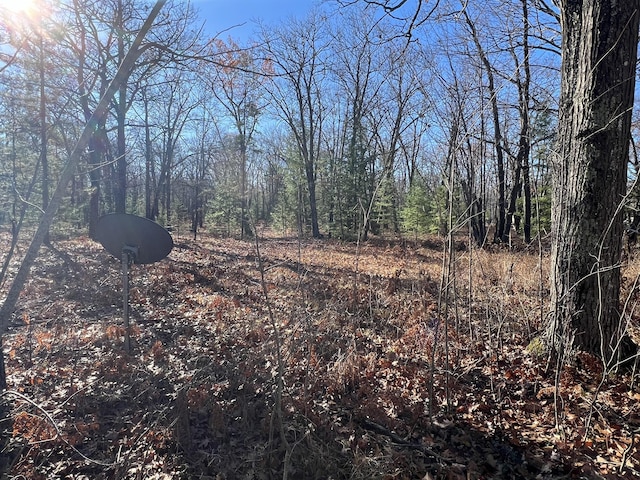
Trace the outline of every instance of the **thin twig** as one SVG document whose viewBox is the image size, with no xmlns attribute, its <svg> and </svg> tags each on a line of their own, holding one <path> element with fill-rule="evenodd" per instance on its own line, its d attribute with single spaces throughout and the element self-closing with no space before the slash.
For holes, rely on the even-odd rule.
<svg viewBox="0 0 640 480">
<path fill-rule="evenodd" d="M 104 462 L 90 458 L 81 452 L 75 447 L 67 441 L 57 424 L 50 414 L 40 405 L 33 400 L 18 392 L 13 390 L 6 390 L 0 393 L 0 397 L 11 395 L 27 403 L 35 408 L 42 413 L 45 418 L 55 430 L 55 435 L 51 438 L 39 441 L 34 443 L 41 443 L 58 440 L 62 441 L 67 446 L 70 448 L 84 460 L 90 463 L 106 467 L 111 467 L 116 466 L 119 462 Z"/>
</svg>

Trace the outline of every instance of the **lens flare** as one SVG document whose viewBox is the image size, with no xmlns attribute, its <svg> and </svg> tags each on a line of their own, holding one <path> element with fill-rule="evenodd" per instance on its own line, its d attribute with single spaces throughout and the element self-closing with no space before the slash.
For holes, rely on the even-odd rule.
<svg viewBox="0 0 640 480">
<path fill-rule="evenodd" d="M 18 13 L 33 12 L 36 8 L 36 0 L 0 0 L 0 10 L 4 10 L 8 13 Z"/>
<path fill-rule="evenodd" d="M 30 32 L 41 31 L 42 25 L 42 20 L 48 16 L 49 10 L 49 3 L 42 0 L 0 0 L 0 23 L 2 23 L 6 30 L 16 33 L 20 33 L 25 34 Z"/>
</svg>

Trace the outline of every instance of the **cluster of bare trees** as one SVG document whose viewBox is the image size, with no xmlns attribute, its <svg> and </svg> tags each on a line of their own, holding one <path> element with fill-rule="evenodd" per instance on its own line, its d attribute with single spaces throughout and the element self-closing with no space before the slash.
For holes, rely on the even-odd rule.
<svg viewBox="0 0 640 480">
<path fill-rule="evenodd" d="M 611 299 L 618 295 L 619 274 L 621 205 L 600 210 L 596 201 L 606 186 L 615 185 L 611 198 L 624 198 L 634 81 L 638 2 L 605 9 L 607 2 L 594 0 L 592 10 L 577 1 L 564 0 L 557 6 L 543 0 L 404 2 L 337 2 L 277 25 L 260 25 L 251 41 L 207 37 L 189 3 L 167 2 L 154 18 L 145 42 L 134 47 L 151 12 L 145 2 L 130 0 L 41 2 L 38 17 L 1 12 L 0 85 L 0 219 L 17 233 L 24 218 L 38 218 L 51 202 L 51 186 L 69 174 L 70 186 L 63 182 L 60 219 L 92 230 L 99 215 L 106 212 L 136 212 L 167 224 L 188 223 L 195 234 L 203 225 L 249 237 L 257 220 L 290 227 L 319 238 L 323 232 L 349 239 L 383 232 L 406 233 L 447 228 L 443 213 L 450 210 L 469 226 L 476 243 L 507 242 L 515 229 L 528 241 L 550 227 L 552 172 L 558 175 L 565 194 L 554 196 L 557 274 L 556 317 L 570 323 L 585 306 L 585 292 L 605 283 Z M 616 303 L 597 303 L 589 319 L 615 316 Z M 575 224 L 566 205 L 584 208 L 583 224 Z M 585 42 L 592 47 L 590 63 L 584 61 L 587 50 L 576 48 Z M 602 349 L 602 335 L 599 342 L 580 342 L 591 350 Z M 571 192 L 589 184 L 591 198 Z M 66 160 L 76 154 L 79 160 L 70 173 Z M 614 321 L 606 336 L 613 336 L 619 325 Z M 582 230 L 584 243 L 571 243 Z M 562 142 L 555 136 L 558 117 Z M 614 153 L 618 161 L 608 164 L 605 160 Z"/>
<path fill-rule="evenodd" d="M 459 172 L 458 210 L 467 211 L 477 243 L 487 241 L 487 225 L 496 221 L 495 241 L 506 241 L 513 217 L 529 241 L 531 237 L 532 183 L 545 193 L 547 160 L 542 153 L 552 138 L 539 123 L 553 117 L 557 89 L 559 56 L 549 52 L 557 40 L 557 20 L 537 9 L 530 21 L 526 1 L 505 13 L 504 2 L 491 2 L 481 8 L 453 1 L 431 13 L 432 18 L 412 26 L 411 36 L 397 34 L 405 27 L 395 18 L 365 4 L 314 10 L 307 17 L 259 27 L 251 41 L 206 37 L 195 12 L 182 2 L 169 2 L 152 27 L 151 37 L 92 134 L 81 165 L 73 179 L 63 219 L 91 229 L 103 212 L 136 212 L 168 224 L 189 222 L 193 231 L 205 225 L 243 236 L 251 233 L 251 223 L 260 220 L 297 227 L 317 237 L 327 233 L 344 238 L 384 231 L 407 232 L 413 222 L 420 232 L 439 229 L 437 216 L 447 208 L 441 180 L 451 161 Z M 107 2 L 62 2 L 35 23 L 27 17 L 7 19 L 3 39 L 13 62 L 4 69 L 1 133 L 4 139 L 2 180 L 7 187 L 0 210 L 5 221 L 16 220 L 27 201 L 46 207 L 51 183 L 55 182 L 82 124 L 90 118 L 148 12 L 143 2 L 115 0 Z M 420 195 L 414 212 L 406 208 L 406 196 L 413 186 Z M 532 69 L 538 82 L 531 86 Z"/>
</svg>

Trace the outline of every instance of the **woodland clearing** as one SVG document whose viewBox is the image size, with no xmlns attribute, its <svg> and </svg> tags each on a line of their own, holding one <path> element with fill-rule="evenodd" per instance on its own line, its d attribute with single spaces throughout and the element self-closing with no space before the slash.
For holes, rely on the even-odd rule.
<svg viewBox="0 0 640 480">
<path fill-rule="evenodd" d="M 531 342 L 542 329 L 548 300 L 548 255 L 536 250 L 468 249 L 460 238 L 447 308 L 440 302 L 443 238 L 431 237 L 416 242 L 377 238 L 359 245 L 331 240 L 300 240 L 267 235 L 256 242 L 202 235 L 195 241 L 177 233 L 173 253 L 157 264 L 132 266 L 130 289 L 133 353 L 123 354 L 122 299 L 119 262 L 87 237 L 53 238 L 52 247 L 44 247 L 22 294 L 15 319 L 4 339 L 9 390 L 2 395 L 11 405 L 1 452 L 2 478 L 57 479 L 342 479 L 639 478 L 640 460 L 636 437 L 640 431 L 640 389 L 631 373 L 608 373 L 597 358 L 581 353 L 565 366 L 550 365 Z M 626 294 L 632 306 L 638 297 L 631 287 L 640 270 L 640 259 L 625 265 Z"/>
</svg>

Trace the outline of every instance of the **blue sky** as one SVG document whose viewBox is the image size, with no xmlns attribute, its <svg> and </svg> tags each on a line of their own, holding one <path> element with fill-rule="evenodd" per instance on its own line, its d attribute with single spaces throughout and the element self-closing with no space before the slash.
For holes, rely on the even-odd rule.
<svg viewBox="0 0 640 480">
<path fill-rule="evenodd" d="M 304 16 L 306 12 L 310 11 L 314 4 L 318 4 L 318 0 L 191 0 L 193 5 L 200 13 L 201 19 L 206 21 L 206 32 L 213 35 L 236 25 L 244 24 L 220 35 L 225 38 L 229 36 L 240 39 L 247 39 L 255 28 L 254 20 L 262 19 L 266 24 L 276 23 L 291 17 L 299 18 Z"/>
</svg>

